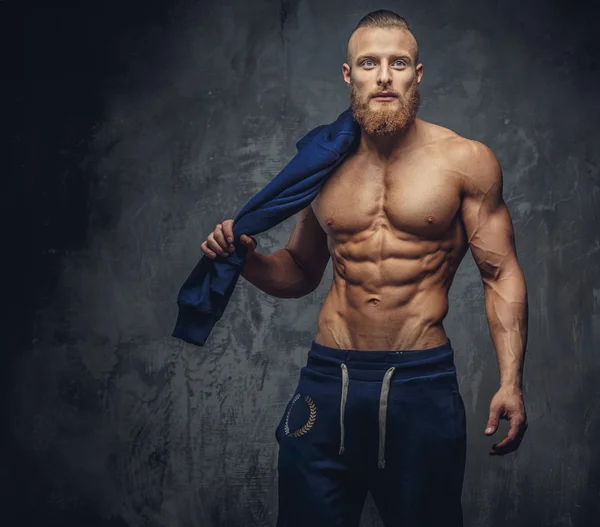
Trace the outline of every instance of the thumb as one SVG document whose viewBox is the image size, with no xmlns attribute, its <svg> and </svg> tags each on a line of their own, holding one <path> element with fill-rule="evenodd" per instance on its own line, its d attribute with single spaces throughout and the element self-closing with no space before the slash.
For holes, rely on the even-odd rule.
<svg viewBox="0 0 600 527">
<path fill-rule="evenodd" d="M 249 247 L 250 249 L 254 249 L 256 247 L 257 243 L 255 239 L 254 238 L 244 234 L 240 237 L 241 242 L 245 245 Z"/>
<path fill-rule="evenodd" d="M 488 421 L 486 426 L 485 433 L 487 435 L 493 435 L 497 431 L 499 422 L 500 412 L 500 408 L 490 408 L 490 412 Z"/>
</svg>

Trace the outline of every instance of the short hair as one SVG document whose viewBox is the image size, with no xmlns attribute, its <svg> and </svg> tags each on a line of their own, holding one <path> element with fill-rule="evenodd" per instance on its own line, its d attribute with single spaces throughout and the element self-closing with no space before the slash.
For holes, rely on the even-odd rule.
<svg viewBox="0 0 600 527">
<path fill-rule="evenodd" d="M 410 26 L 406 19 L 394 12 L 389 10 L 376 10 L 365 15 L 358 23 L 355 30 L 361 27 L 380 27 L 384 28 L 397 27 L 401 29 L 405 29 L 410 31 Z"/>
<path fill-rule="evenodd" d="M 376 10 L 365 15 L 358 23 L 352 33 L 362 27 L 394 28 L 406 30 L 412 32 L 409 23 L 405 18 L 390 10 Z M 417 49 L 416 64 L 419 64 L 418 47 Z M 350 63 L 350 58 L 348 54 L 347 59 L 348 63 Z"/>
</svg>

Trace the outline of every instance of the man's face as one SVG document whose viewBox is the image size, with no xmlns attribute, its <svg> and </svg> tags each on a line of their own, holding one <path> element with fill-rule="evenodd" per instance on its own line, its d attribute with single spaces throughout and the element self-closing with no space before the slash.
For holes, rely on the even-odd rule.
<svg viewBox="0 0 600 527">
<path fill-rule="evenodd" d="M 414 122 L 420 103 L 419 83 L 422 76 L 422 65 L 416 65 L 417 43 L 410 31 L 394 28 L 359 28 L 352 36 L 348 44 L 349 62 L 343 65 L 344 79 L 349 86 L 353 116 L 365 132 L 372 135 L 393 135 L 403 131 Z M 389 95 L 383 98 L 382 94 Z"/>
</svg>

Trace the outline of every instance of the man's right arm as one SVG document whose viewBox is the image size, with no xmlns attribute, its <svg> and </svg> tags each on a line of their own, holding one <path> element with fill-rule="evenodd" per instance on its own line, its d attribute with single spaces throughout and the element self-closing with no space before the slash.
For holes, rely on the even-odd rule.
<svg viewBox="0 0 600 527">
<path fill-rule="evenodd" d="M 264 292 L 272 296 L 282 298 L 299 298 L 308 294 L 316 289 L 320 282 L 330 257 L 326 236 L 310 205 L 298 213 L 297 220 L 285 248 L 277 251 L 268 256 L 259 253 L 255 250 L 244 265 L 241 275 L 251 283 Z"/>
</svg>

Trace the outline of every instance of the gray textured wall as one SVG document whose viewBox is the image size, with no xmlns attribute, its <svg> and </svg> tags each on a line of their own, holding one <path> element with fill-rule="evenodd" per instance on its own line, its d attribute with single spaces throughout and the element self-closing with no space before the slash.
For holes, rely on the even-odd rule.
<svg viewBox="0 0 600 527">
<path fill-rule="evenodd" d="M 118 8 L 65 14 L 30 13 L 29 36 L 68 34 L 77 38 L 54 49 L 71 54 L 54 78 L 39 58 L 27 95 L 42 113 L 28 112 L 26 175 L 36 199 L 32 207 L 35 250 L 25 254 L 41 262 L 24 308 L 29 324 L 7 351 L 4 441 L 9 448 L 1 479 L 12 488 L 15 526 L 32 517 L 41 525 L 207 527 L 274 526 L 277 504 L 275 427 L 294 388 L 316 329 L 317 314 L 331 282 L 331 264 L 317 291 L 299 301 L 270 298 L 241 279 L 226 312 L 202 349 L 171 339 L 177 290 L 200 255 L 199 244 L 220 220 L 232 217 L 292 157 L 296 138 L 312 127 L 333 120 L 349 103 L 340 72 L 349 33 L 362 15 L 376 8 L 391 8 L 408 18 L 420 44 L 424 72 L 422 117 L 489 145 L 505 170 L 504 194 L 515 223 L 518 255 L 528 282 L 530 309 L 529 342 L 524 385 L 530 428 L 518 453 L 500 459 L 487 456 L 494 440 L 483 435 L 490 400 L 498 385 L 498 370 L 485 316 L 480 276 L 468 254 L 454 282 L 446 328 L 455 348 L 460 384 L 467 410 L 469 440 L 464 502 L 466 527 L 588 526 L 600 512 L 600 382 L 600 217 L 598 65 L 595 31 L 583 4 L 516 2 L 388 2 L 292 0 L 239 2 L 154 2 L 148 7 L 131 4 L 124 22 Z M 260 252 L 271 253 L 286 244 L 293 218 L 258 237 Z M 381 524 L 369 497 L 361 527 Z M 29 56 L 46 57 L 41 36 Z M 75 55 L 78 38 L 95 56 Z"/>
</svg>

